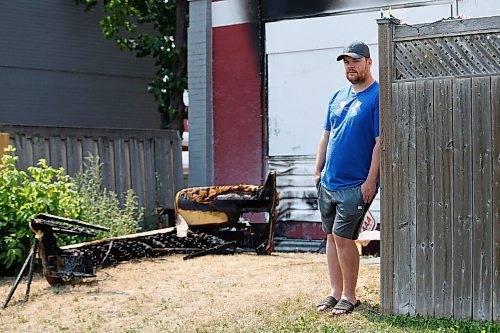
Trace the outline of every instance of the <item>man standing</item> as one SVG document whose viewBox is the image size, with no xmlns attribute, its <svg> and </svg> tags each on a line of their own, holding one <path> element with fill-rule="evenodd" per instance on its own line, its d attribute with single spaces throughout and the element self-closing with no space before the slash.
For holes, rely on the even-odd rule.
<svg viewBox="0 0 500 333">
<path fill-rule="evenodd" d="M 317 310 L 321 312 L 333 307 L 332 315 L 351 313 L 360 303 L 355 294 L 359 267 L 359 254 L 355 243 L 364 217 L 377 191 L 380 169 L 379 114 L 379 84 L 373 78 L 371 72 L 372 59 L 367 45 L 359 41 L 354 41 L 343 49 L 343 53 L 337 57 L 337 61 L 343 61 L 346 78 L 351 84 L 341 88 L 334 93 L 329 105 L 323 133 L 319 142 L 314 172 L 314 180 L 318 190 L 318 197 L 323 229 L 327 236 L 326 252 L 331 289 L 331 293 L 322 304 L 318 305 Z"/>
</svg>

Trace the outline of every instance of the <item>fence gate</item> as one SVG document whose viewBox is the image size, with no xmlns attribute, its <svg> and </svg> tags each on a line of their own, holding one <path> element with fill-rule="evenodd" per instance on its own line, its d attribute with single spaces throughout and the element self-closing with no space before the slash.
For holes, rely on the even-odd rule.
<svg viewBox="0 0 500 333">
<path fill-rule="evenodd" d="M 379 19 L 380 94 L 382 158 L 381 221 L 382 232 L 381 255 L 381 303 L 385 312 L 464 319 L 500 321 L 500 16 L 468 20 L 448 20 L 413 26 L 400 24 L 393 19 Z"/>
</svg>

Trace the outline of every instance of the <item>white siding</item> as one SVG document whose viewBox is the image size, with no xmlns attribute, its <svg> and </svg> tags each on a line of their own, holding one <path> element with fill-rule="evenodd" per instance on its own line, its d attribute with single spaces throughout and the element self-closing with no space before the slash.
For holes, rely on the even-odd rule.
<svg viewBox="0 0 500 333">
<path fill-rule="evenodd" d="M 279 193 L 280 201 L 277 209 L 280 222 L 289 221 L 297 221 L 320 222 L 321 220 L 317 204 L 317 194 L 312 177 L 314 164 L 314 157 L 310 156 L 306 157 L 302 156 L 287 156 L 289 157 L 270 158 L 268 162 L 270 170 L 276 170 L 277 174 L 277 190 Z M 379 195 L 377 195 L 370 209 L 377 223 L 380 223 L 380 202 Z"/>
<path fill-rule="evenodd" d="M 458 14 L 464 15 L 467 18 L 472 18 L 494 16 L 500 16 L 500 1 L 496 0 L 458 0 Z"/>
</svg>

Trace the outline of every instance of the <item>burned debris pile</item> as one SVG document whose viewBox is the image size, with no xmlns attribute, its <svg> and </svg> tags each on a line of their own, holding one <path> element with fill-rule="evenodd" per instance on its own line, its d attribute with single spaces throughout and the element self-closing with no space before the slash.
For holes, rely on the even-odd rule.
<svg viewBox="0 0 500 333">
<path fill-rule="evenodd" d="M 3 308 L 7 306 L 23 275 L 28 270 L 28 278 L 25 301 L 28 300 L 36 258 L 41 258 L 43 273 L 49 284 L 78 283 L 82 278 L 95 277 L 96 270 L 134 259 L 156 257 L 175 254 L 184 254 L 184 260 L 208 254 L 233 254 L 244 245 L 251 244 L 258 254 L 270 254 L 273 249 L 273 239 L 278 197 L 276 190 L 276 172 L 270 172 L 264 185 L 219 186 L 183 189 L 177 194 L 175 203 L 176 209 L 174 213 L 189 229 L 182 231 L 176 227 L 166 228 L 123 236 L 103 239 L 61 247 L 57 243 L 56 234 L 66 234 L 93 237 L 97 235 L 93 230 L 110 231 L 106 227 L 53 215 L 39 214 L 30 221 L 30 228 L 36 234 L 33 246 L 4 303 Z M 267 222 L 254 225 L 248 222 L 242 223 L 241 216 L 248 212 L 267 212 Z"/>
<path fill-rule="evenodd" d="M 219 236 L 224 239 L 237 241 L 238 246 L 255 248 L 258 254 L 270 254 L 274 248 L 273 238 L 277 215 L 276 209 L 279 199 L 276 189 L 276 172 L 270 171 L 264 185 L 244 185 L 200 187 L 183 189 L 176 194 L 176 212 L 187 224 L 191 230 L 198 230 Z M 267 223 L 251 223 L 247 221 L 242 222 L 241 218 L 244 213 L 267 213 Z"/>
<path fill-rule="evenodd" d="M 197 256 L 216 253 L 223 254 L 231 254 L 236 252 L 236 246 L 234 242 L 227 242 L 215 236 L 188 230 L 185 237 L 178 237 L 175 228 L 170 228 L 104 239 L 61 247 L 57 245 L 56 233 L 85 236 L 97 236 L 90 229 L 108 231 L 106 227 L 91 224 L 84 222 L 47 214 L 38 214 L 30 223 L 30 227 L 35 234 L 35 240 L 30 253 L 16 279 L 3 305 L 3 309 L 7 306 L 12 296 L 19 284 L 22 276 L 29 268 L 25 302 L 28 300 L 31 281 L 32 281 L 35 261 L 37 257 L 41 258 L 43 273 L 49 284 L 77 283 L 83 278 L 94 277 L 97 270 L 101 268 L 110 266 L 133 259 L 144 258 L 151 258 L 173 254 L 186 254 L 185 259 L 193 258 Z"/>
</svg>

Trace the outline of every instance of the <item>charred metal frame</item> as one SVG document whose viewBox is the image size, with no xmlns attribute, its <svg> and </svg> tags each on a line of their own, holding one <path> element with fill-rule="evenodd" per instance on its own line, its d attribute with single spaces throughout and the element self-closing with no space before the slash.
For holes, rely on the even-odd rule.
<svg viewBox="0 0 500 333">
<path fill-rule="evenodd" d="M 274 245 L 273 239 L 277 216 L 276 208 L 279 201 L 279 196 L 276 190 L 276 171 L 270 171 L 264 185 L 247 185 L 225 186 L 199 187 L 183 189 L 176 194 L 176 210 L 179 215 L 183 217 L 187 224 L 193 229 L 205 231 L 209 229 L 213 230 L 221 227 L 247 230 L 252 227 L 245 223 L 241 223 L 240 219 L 244 213 L 253 212 L 266 212 L 268 216 L 263 233 L 265 237 L 261 244 L 256 247 L 257 254 L 269 254 L 273 251 Z"/>
</svg>

